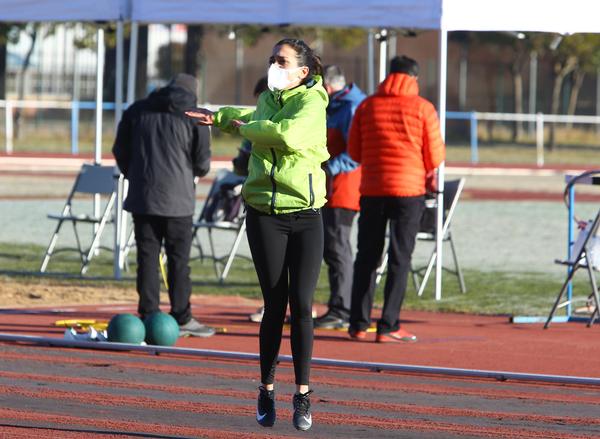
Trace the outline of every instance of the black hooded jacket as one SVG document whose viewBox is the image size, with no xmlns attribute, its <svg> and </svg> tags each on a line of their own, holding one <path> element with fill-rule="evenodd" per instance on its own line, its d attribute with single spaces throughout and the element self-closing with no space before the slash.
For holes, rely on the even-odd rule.
<svg viewBox="0 0 600 439">
<path fill-rule="evenodd" d="M 183 114 L 185 110 L 196 107 L 196 97 L 181 86 L 167 86 L 152 93 L 146 98 L 133 103 L 124 113 L 118 127 L 116 139 L 112 150 L 121 171 L 129 181 L 129 190 L 123 207 L 131 213 L 171 217 L 193 216 L 195 209 L 195 193 L 194 176 L 202 177 L 208 173 L 210 166 L 210 132 L 208 127 L 197 125 Z"/>
</svg>

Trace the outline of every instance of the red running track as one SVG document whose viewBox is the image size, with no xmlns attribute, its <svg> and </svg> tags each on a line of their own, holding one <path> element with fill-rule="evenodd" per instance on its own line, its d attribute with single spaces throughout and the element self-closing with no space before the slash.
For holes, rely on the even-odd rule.
<svg viewBox="0 0 600 439">
<path fill-rule="evenodd" d="M 153 438 L 206 437 L 211 438 L 300 437 L 290 424 L 293 377 L 292 365 L 281 363 L 278 372 L 278 421 L 273 429 L 263 430 L 253 420 L 258 367 L 255 361 L 225 360 L 177 355 L 56 348 L 16 343 L 1 343 L 0 348 L 0 438 L 149 437 Z M 410 373 L 372 372 L 357 369 L 315 366 L 312 376 L 315 427 L 301 437 L 387 438 L 497 438 L 600 438 L 600 387 L 451 377 Z M 582 323 L 555 324 L 545 331 L 538 325 L 514 325 L 504 317 L 405 312 L 405 324 L 420 337 L 415 344 L 383 345 L 370 342 L 351 342 L 343 332 L 316 330 L 314 356 L 350 360 L 533 373 L 600 377 L 599 327 L 588 328 Z M 229 330 L 210 339 L 180 338 L 176 346 L 257 353 L 257 325 L 247 321 L 247 314 L 255 310 L 234 298 L 212 297 L 195 302 L 196 315 L 203 321 Z M 0 310 L 0 332 L 61 338 L 63 330 L 52 326 L 54 321 L 65 318 L 109 319 L 115 313 L 136 311 L 133 305 L 51 308 L 47 309 Z M 286 335 L 281 353 L 289 355 L 289 340 Z"/>
</svg>

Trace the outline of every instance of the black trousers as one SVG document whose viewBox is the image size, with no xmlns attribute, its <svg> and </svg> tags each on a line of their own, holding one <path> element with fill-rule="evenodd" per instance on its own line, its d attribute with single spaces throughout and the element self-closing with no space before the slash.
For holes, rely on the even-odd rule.
<svg viewBox="0 0 600 439">
<path fill-rule="evenodd" d="M 328 267 L 328 276 L 330 288 L 330 296 L 328 304 L 329 313 L 345 320 L 349 319 L 350 314 L 353 268 L 353 255 L 350 237 L 352 226 L 356 211 L 342 208 L 323 208 L 322 213 L 324 229 L 324 260 Z"/>
<path fill-rule="evenodd" d="M 381 318 L 376 325 L 378 333 L 388 333 L 399 329 L 400 325 L 399 315 L 405 293 L 412 255 L 424 206 L 424 197 L 369 197 L 363 196 L 360 201 L 361 211 L 358 223 L 358 250 L 354 267 L 350 324 L 351 329 L 366 330 L 372 321 L 370 317 L 375 290 L 376 270 L 380 264 L 385 242 L 385 237 L 388 221 L 390 225 L 389 248 L 389 257 L 386 282 L 384 288 L 384 304 Z"/>
<path fill-rule="evenodd" d="M 171 310 L 170 314 L 181 324 L 187 323 L 192 318 L 190 301 L 191 285 L 189 261 L 192 239 L 192 216 L 186 217 L 168 217 L 133 214 L 137 252 L 137 289 L 139 296 L 138 312 L 143 317 L 153 313 L 159 311 L 160 292 L 159 261 L 161 247 L 164 243 L 167 259 L 167 279 Z"/>
<path fill-rule="evenodd" d="M 267 215 L 248 206 L 247 219 L 247 233 L 249 245 L 263 295 L 265 309 L 259 332 L 261 382 L 265 384 L 273 384 L 276 365 L 282 338 L 282 333 L 288 301 L 291 315 L 291 343 L 296 385 L 309 385 L 310 365 L 313 343 L 313 331 L 312 308 L 313 298 L 319 275 L 323 254 L 323 226 L 320 211 L 312 209 L 290 214 Z"/>
</svg>

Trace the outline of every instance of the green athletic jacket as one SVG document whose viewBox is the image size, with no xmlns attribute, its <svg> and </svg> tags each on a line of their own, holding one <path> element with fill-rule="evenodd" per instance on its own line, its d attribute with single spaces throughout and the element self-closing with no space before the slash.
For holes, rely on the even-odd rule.
<svg viewBox="0 0 600 439">
<path fill-rule="evenodd" d="M 249 166 L 249 174 L 243 187 L 242 194 L 247 204 L 260 211 L 271 214 L 280 214 L 321 207 L 326 203 L 325 174 L 320 165 L 329 158 L 326 143 L 326 107 L 328 103 L 328 95 L 322 85 L 321 76 L 316 76 L 307 84 L 288 90 L 261 93 L 255 110 L 226 107 L 222 108 L 214 114 L 214 125 L 226 132 L 237 131 L 230 124 L 230 120 L 237 119 L 248 123 L 239 128 L 239 133 L 253 143 Z"/>
</svg>

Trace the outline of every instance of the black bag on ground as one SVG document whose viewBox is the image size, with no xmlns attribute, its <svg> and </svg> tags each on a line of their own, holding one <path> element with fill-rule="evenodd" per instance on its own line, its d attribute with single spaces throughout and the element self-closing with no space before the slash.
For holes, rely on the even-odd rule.
<svg viewBox="0 0 600 439">
<path fill-rule="evenodd" d="M 221 221 L 234 222 L 239 218 L 240 210 L 242 207 L 241 184 L 223 184 L 207 199 L 205 208 L 204 210 L 203 219 L 208 222 L 219 222 Z"/>
</svg>

